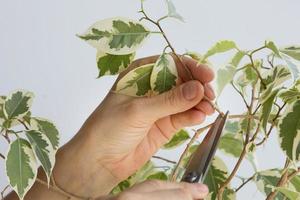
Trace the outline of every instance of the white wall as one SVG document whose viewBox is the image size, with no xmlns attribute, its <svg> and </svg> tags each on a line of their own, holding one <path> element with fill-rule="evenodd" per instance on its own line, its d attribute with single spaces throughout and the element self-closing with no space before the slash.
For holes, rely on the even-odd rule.
<svg viewBox="0 0 300 200">
<path fill-rule="evenodd" d="M 138 17 L 139 0 L 125 0 L 90 0 L 86 1 L 74 0 L 54 0 L 50 1 L 34 0 L 12 0 L 8 1 L 0 0 L 0 78 L 0 94 L 5 94 L 17 88 L 23 88 L 33 91 L 36 96 L 33 106 L 34 115 L 49 118 L 55 121 L 62 136 L 62 143 L 66 142 L 74 135 L 88 115 L 102 100 L 114 81 L 114 77 L 106 77 L 96 80 L 97 72 L 95 58 L 95 50 L 87 45 L 82 41 L 75 37 L 75 33 L 80 33 L 97 20 L 114 16 Z M 183 24 L 172 20 L 163 24 L 178 52 L 182 52 L 186 49 L 203 52 L 215 41 L 222 39 L 233 39 L 243 48 L 252 48 L 260 46 L 265 39 L 272 39 L 280 45 L 295 43 L 300 44 L 300 1 L 294 0 L 254 0 L 250 1 L 232 0 L 223 1 L 211 0 L 188 0 L 184 1 L 174 0 L 180 13 L 185 17 L 187 23 Z M 265 162 L 260 165 L 262 169 L 274 166 L 279 167 L 283 165 L 283 158 L 277 144 L 277 138 L 273 137 L 263 151 L 259 151 L 259 160 Z M 159 53 L 164 45 L 160 38 L 153 36 L 137 55 L 142 56 Z M 224 97 L 225 101 L 222 106 L 236 112 L 241 109 L 242 105 L 229 91 Z M 242 190 L 237 199 L 263 199 L 253 184 L 246 190 Z M 164 13 L 161 0 L 148 0 L 147 6 L 153 15 L 159 15 Z M 3 162 L 0 160 L 0 189 L 7 184 L 4 174 Z M 241 170 L 244 176 L 251 175 L 249 164 L 246 164 Z M 173 159 L 178 158 L 178 153 L 161 152 Z M 0 145 L 0 152 L 4 152 L 7 147 L 1 140 Z M 230 168 L 235 160 L 227 159 L 227 163 Z"/>
</svg>

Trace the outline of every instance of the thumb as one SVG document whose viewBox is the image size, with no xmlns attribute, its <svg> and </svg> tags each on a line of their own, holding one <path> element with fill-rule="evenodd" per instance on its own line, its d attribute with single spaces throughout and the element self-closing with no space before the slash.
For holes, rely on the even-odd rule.
<svg viewBox="0 0 300 200">
<path fill-rule="evenodd" d="M 188 81 L 173 89 L 160 95 L 155 96 L 148 98 L 143 99 L 145 106 L 143 112 L 149 120 L 157 120 L 163 117 L 178 113 L 183 112 L 190 109 L 199 103 L 203 99 L 204 93 L 204 89 L 201 83 L 198 81 L 192 80 L 194 81 Z"/>
</svg>

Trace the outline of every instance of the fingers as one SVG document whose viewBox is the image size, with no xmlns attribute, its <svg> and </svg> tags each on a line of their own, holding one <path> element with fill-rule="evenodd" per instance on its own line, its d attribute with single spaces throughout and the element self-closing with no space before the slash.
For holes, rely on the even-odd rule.
<svg viewBox="0 0 300 200">
<path fill-rule="evenodd" d="M 215 110 L 214 109 L 212 105 L 208 101 L 204 100 L 202 101 L 194 107 L 197 109 L 197 110 L 202 112 L 206 115 L 210 115 L 214 113 Z"/>
<path fill-rule="evenodd" d="M 142 194 L 143 199 L 160 200 L 170 199 L 171 200 L 187 200 L 200 199 L 205 198 L 208 193 L 208 189 L 206 185 L 195 183 L 197 184 L 168 182 L 156 180 L 150 180 L 152 181 L 147 181 L 143 183 L 139 184 L 128 190 L 129 193 L 134 194 L 139 194 L 143 193 Z"/>
<path fill-rule="evenodd" d="M 150 120 L 154 120 L 155 121 L 163 117 L 182 112 L 188 110 L 196 105 L 203 99 L 204 93 L 204 89 L 202 85 L 199 81 L 189 81 L 171 90 L 160 95 L 154 96 L 150 98 L 145 98 L 139 99 L 143 105 L 143 112 L 145 116 Z"/>
<path fill-rule="evenodd" d="M 205 120 L 206 116 L 206 112 L 205 114 L 202 110 L 195 109 L 193 108 L 191 109 L 181 113 L 175 114 L 170 116 L 171 118 L 172 123 L 175 129 L 177 130 L 184 127 L 193 126 L 201 123 Z"/>
<path fill-rule="evenodd" d="M 216 96 L 215 97 L 215 93 L 211 85 L 212 84 L 207 83 L 205 84 L 204 85 L 204 91 L 205 91 L 204 93 L 206 97 L 208 97 L 209 100 L 214 100 Z"/>
</svg>

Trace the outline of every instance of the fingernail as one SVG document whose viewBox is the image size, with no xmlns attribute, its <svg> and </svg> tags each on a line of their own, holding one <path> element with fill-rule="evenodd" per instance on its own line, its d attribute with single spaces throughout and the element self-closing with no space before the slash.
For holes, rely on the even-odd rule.
<svg viewBox="0 0 300 200">
<path fill-rule="evenodd" d="M 187 83 L 185 83 L 185 85 L 183 87 L 183 95 L 186 100 L 190 100 L 194 99 L 197 95 L 197 88 L 198 90 L 197 83 L 195 81 L 191 81 Z"/>
<path fill-rule="evenodd" d="M 207 186 L 203 184 L 197 184 L 197 189 L 200 193 L 204 193 L 207 194 L 208 192 L 209 191 Z"/>
<path fill-rule="evenodd" d="M 206 86 L 207 90 L 210 90 L 208 91 L 212 94 L 210 94 L 212 99 L 215 99 L 216 96 L 214 91 L 211 85 L 209 84 L 204 85 Z"/>
</svg>

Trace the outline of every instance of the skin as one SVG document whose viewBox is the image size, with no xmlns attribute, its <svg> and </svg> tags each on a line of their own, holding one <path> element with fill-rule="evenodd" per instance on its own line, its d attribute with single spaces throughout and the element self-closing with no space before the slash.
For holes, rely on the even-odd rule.
<svg viewBox="0 0 300 200">
<path fill-rule="evenodd" d="M 163 144 L 167 143 L 176 131 L 181 128 L 202 123 L 207 115 L 213 114 L 214 110 L 207 100 L 203 100 L 204 95 L 212 100 L 216 97 L 209 83 L 215 77 L 212 71 L 207 65 L 201 65 L 191 58 L 182 57 L 183 62 L 193 74 L 193 81 L 187 74 L 180 62 L 174 57 L 180 77 L 176 88 L 157 96 L 139 98 L 118 94 L 113 92 L 115 85 L 103 101 L 89 117 L 74 138 L 61 148 L 57 154 L 55 167 L 53 173 L 57 185 L 67 191 L 81 197 L 90 198 L 126 200 L 145 199 L 161 200 L 166 199 L 197 199 L 204 198 L 208 192 L 207 187 L 201 184 L 175 183 L 152 181 L 143 183 L 128 190 L 115 197 L 106 196 L 114 186 L 131 175 L 148 161 L 158 150 Z M 63 195 L 50 190 L 36 182 L 25 198 L 29 200 L 66 199 Z M 149 63 L 156 62 L 157 56 L 153 56 L 134 61 L 127 70 L 120 74 L 117 81 L 131 69 Z M 17 200 L 16 194 L 12 193 L 4 200 Z M 41 171 L 38 177 L 45 180 L 45 176 Z"/>
</svg>

